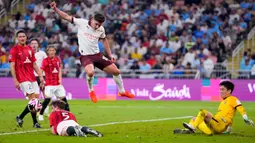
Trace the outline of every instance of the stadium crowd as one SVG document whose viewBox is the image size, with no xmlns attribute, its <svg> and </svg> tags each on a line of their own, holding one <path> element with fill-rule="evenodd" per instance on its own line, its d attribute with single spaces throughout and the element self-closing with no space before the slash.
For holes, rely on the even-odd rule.
<svg viewBox="0 0 255 143">
<path fill-rule="evenodd" d="M 191 69 L 199 70 L 206 77 L 210 77 L 216 63 L 223 62 L 231 53 L 236 46 L 247 34 L 254 24 L 254 18 L 255 4 L 250 0 L 229 3 L 223 0 L 216 0 L 212 1 L 204 0 L 196 0 L 185 3 L 185 1 L 155 0 L 140 1 L 138 0 L 119 0 L 113 1 L 109 0 L 88 0 L 84 1 L 78 0 L 58 0 L 58 7 L 76 17 L 90 19 L 95 12 L 104 12 L 106 19 L 104 25 L 109 42 L 113 53 L 117 60 L 116 63 L 121 70 L 134 70 L 139 69 L 145 73 L 152 69 L 163 69 L 164 72 L 169 73 L 174 69 L 180 70 L 187 69 Z M 9 68 L 8 57 L 10 49 L 15 43 L 14 32 L 19 29 L 25 29 L 28 33 L 28 38 L 37 37 L 41 43 L 41 50 L 45 50 L 48 44 L 55 44 L 58 48 L 58 53 L 64 65 L 64 75 L 67 75 L 70 69 L 76 69 L 77 78 L 82 71 L 80 65 L 77 38 L 76 34 L 77 30 L 76 26 L 61 19 L 51 10 L 49 3 L 38 0 L 33 0 L 26 6 L 26 13 L 18 13 L 12 16 L 6 25 L 0 25 L 0 68 Z M 103 44 L 99 41 L 100 52 L 104 52 Z M 255 55 L 248 54 L 246 59 L 255 59 Z M 178 74 L 188 74 L 193 71 L 186 72 L 180 71 L 173 73 Z M 246 60 L 242 62 L 246 65 Z M 253 61 L 250 66 L 254 65 Z"/>
</svg>

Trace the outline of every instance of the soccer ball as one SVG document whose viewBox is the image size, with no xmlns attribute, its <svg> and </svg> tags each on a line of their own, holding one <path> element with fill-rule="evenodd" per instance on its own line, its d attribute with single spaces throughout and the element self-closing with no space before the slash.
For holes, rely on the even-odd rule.
<svg viewBox="0 0 255 143">
<path fill-rule="evenodd" d="M 41 101 L 35 98 L 31 99 L 28 103 L 28 107 L 29 111 L 33 112 L 37 112 L 41 110 L 42 106 L 41 102 L 39 102 Z"/>
</svg>

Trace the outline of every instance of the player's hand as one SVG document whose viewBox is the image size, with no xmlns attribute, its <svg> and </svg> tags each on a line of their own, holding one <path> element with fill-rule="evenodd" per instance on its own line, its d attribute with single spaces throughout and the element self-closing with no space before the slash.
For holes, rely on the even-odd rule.
<svg viewBox="0 0 255 143">
<path fill-rule="evenodd" d="M 111 61 L 114 63 L 116 60 L 113 55 L 111 55 L 109 56 Z"/>
<path fill-rule="evenodd" d="M 44 88 L 44 84 L 45 82 L 43 77 L 40 77 L 40 85 L 39 85 L 43 90 Z"/>
<path fill-rule="evenodd" d="M 56 9 L 56 2 L 54 1 L 50 3 L 51 8 L 54 10 Z"/>
<path fill-rule="evenodd" d="M 252 120 L 248 119 L 247 115 L 244 115 L 243 118 L 245 123 L 254 127 L 254 122 Z"/>
<path fill-rule="evenodd" d="M 20 84 L 16 79 L 14 82 L 15 86 L 19 91 L 20 89 Z"/>
<path fill-rule="evenodd" d="M 62 84 L 62 79 L 59 79 L 59 84 Z"/>
</svg>

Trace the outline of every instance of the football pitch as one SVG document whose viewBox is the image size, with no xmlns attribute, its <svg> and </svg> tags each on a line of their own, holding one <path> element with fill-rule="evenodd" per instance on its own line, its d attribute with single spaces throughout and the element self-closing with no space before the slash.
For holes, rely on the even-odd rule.
<svg viewBox="0 0 255 143">
<path fill-rule="evenodd" d="M 49 129 L 49 122 L 46 116 L 44 121 L 39 123 L 44 127 L 41 129 L 35 130 L 32 126 L 32 122 L 30 114 L 25 117 L 24 120 L 23 128 L 18 128 L 16 125 L 15 117 L 22 111 L 27 103 L 27 100 L 0 100 L 0 143 L 19 143 L 23 142 L 34 143 L 44 143 L 48 142 L 59 143 L 94 142 L 99 143 L 221 143 L 225 142 L 232 143 L 255 143 L 255 128 L 249 126 L 244 123 L 240 114 L 236 112 L 236 116 L 234 120 L 233 133 L 228 135 L 221 135 L 207 136 L 200 133 L 185 135 L 176 135 L 172 133 L 175 128 L 182 128 L 182 122 L 189 122 L 190 116 L 194 116 L 202 108 L 206 109 L 214 113 L 216 113 L 219 102 L 206 102 L 184 101 L 104 101 L 100 101 L 95 104 L 90 101 L 84 100 L 75 100 L 69 101 L 71 111 L 75 114 L 80 125 L 84 125 L 96 129 L 104 134 L 103 138 L 92 137 L 90 136 L 86 138 L 78 137 L 63 137 L 52 135 Z M 249 102 L 242 102 L 251 119 L 255 120 L 255 103 Z"/>
</svg>

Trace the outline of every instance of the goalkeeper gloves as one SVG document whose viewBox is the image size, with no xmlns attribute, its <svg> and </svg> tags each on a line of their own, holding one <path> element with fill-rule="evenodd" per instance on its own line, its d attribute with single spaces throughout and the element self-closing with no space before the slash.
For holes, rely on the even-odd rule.
<svg viewBox="0 0 255 143">
<path fill-rule="evenodd" d="M 245 113 L 243 116 L 243 118 L 245 123 L 249 125 L 254 126 L 254 124 L 252 120 L 248 119 L 248 117 Z"/>
</svg>

